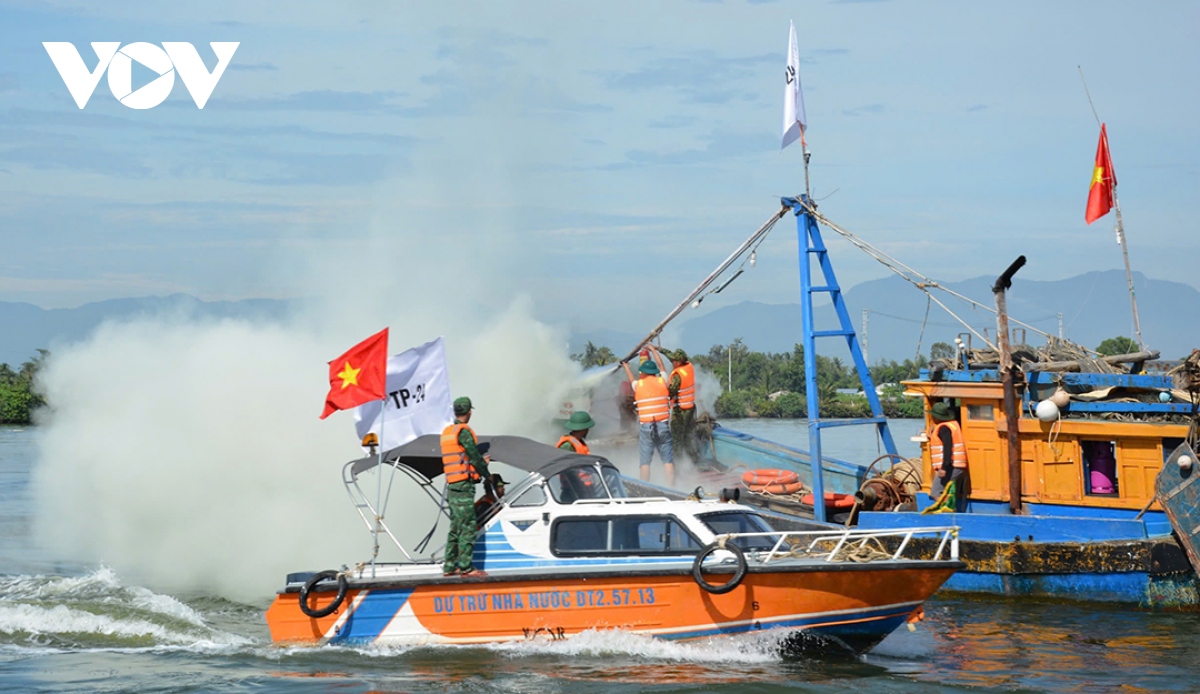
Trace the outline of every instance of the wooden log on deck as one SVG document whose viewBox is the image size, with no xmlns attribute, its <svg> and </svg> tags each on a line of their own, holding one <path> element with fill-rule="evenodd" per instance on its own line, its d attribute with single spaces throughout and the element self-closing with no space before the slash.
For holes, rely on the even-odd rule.
<svg viewBox="0 0 1200 694">
<path fill-rule="evenodd" d="M 1028 363 L 1023 366 L 1025 372 L 1034 371 L 1050 372 L 1073 371 L 1079 371 L 1085 362 L 1073 360 L 1071 361 Z M 1136 363 L 1158 359 L 1160 352 L 1147 350 L 1134 353 L 1099 357 L 1096 359 L 1109 364 Z"/>
</svg>

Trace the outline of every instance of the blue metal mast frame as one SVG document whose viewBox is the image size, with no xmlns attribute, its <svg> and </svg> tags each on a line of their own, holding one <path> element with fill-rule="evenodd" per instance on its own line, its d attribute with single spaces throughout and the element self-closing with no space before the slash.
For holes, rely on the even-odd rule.
<svg viewBox="0 0 1200 694">
<path fill-rule="evenodd" d="M 874 424 L 888 454 L 896 456 L 896 448 L 846 306 L 816 220 L 809 211 L 810 206 L 815 209 L 808 195 L 798 197 L 787 197 L 780 199 L 783 205 L 792 209 L 797 218 L 806 394 L 812 476 L 814 517 L 817 521 L 826 522 L 822 465 L 821 430 L 827 427 Z M 820 417 L 816 367 L 816 341 L 817 337 L 843 337 L 846 341 L 873 415 L 867 418 L 822 421 Z M 813 294 L 817 292 L 828 293 L 841 323 L 838 330 L 816 331 L 813 316 Z M 811 261 L 815 255 L 823 274 L 825 285 L 813 286 Z"/>
</svg>

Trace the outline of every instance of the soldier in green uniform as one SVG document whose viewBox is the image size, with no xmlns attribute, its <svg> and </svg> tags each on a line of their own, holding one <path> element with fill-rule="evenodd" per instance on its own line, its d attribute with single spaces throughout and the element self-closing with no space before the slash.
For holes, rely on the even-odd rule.
<svg viewBox="0 0 1200 694">
<path fill-rule="evenodd" d="M 445 576 L 481 577 L 488 575 L 483 571 L 475 568 L 472 563 L 477 527 L 474 505 L 475 499 L 475 485 L 481 480 L 491 480 L 488 465 L 491 455 L 480 455 L 475 434 L 469 425 L 473 406 L 469 398 L 461 397 L 454 400 L 453 407 L 456 422 L 443 431 L 440 439 L 444 474 L 447 479 L 446 497 L 450 515 L 450 529 L 445 548 L 443 570 Z"/>
<path fill-rule="evenodd" d="M 700 456 L 698 442 L 695 430 L 695 372 L 686 352 L 682 349 L 678 349 L 669 355 L 673 365 L 668 385 L 668 391 L 672 405 L 670 426 L 675 449 L 683 452 L 692 463 L 698 462 Z"/>
</svg>

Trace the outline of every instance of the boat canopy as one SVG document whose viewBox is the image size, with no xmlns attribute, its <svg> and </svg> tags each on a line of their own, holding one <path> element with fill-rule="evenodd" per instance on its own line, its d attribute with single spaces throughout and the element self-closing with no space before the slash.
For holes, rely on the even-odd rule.
<svg viewBox="0 0 1200 694">
<path fill-rule="evenodd" d="M 491 455 L 493 461 L 501 462 L 528 472 L 540 472 L 547 478 L 563 470 L 582 465 L 601 463 L 612 466 L 605 458 L 591 455 L 580 455 L 523 437 L 513 436 L 479 436 L 478 441 L 479 452 Z M 443 473 L 439 434 L 427 434 L 386 452 L 383 457 L 384 464 L 406 466 L 431 481 Z M 355 479 L 362 473 L 379 465 L 379 455 L 357 459 L 351 462 L 350 475 Z"/>
</svg>

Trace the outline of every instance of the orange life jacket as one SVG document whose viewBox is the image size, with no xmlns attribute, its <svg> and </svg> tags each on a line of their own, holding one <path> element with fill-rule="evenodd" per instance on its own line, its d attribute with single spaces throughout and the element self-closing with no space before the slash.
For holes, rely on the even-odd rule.
<svg viewBox="0 0 1200 694">
<path fill-rule="evenodd" d="M 646 375 L 633 383 L 638 413 L 639 422 L 644 423 L 660 422 L 669 419 L 669 394 L 666 380 L 661 376 L 650 376 Z"/>
<path fill-rule="evenodd" d="M 476 438 L 472 429 L 466 423 L 456 423 L 445 428 L 441 434 L 440 441 L 444 473 L 448 484 L 469 480 L 476 482 L 480 480 L 479 473 L 468 460 L 466 450 L 458 440 L 460 432 L 465 430 L 471 433 L 472 439 Z"/>
<path fill-rule="evenodd" d="M 959 424 L 953 421 L 938 423 L 931 432 L 930 447 L 932 465 L 935 472 L 943 468 L 944 454 L 940 432 L 941 427 L 948 427 L 952 434 L 953 447 L 951 454 L 951 467 L 963 469 L 967 468 L 966 452 Z"/>
<path fill-rule="evenodd" d="M 569 443 L 575 452 L 579 454 L 589 454 L 589 448 L 583 441 L 572 435 L 568 434 L 561 437 L 557 443 L 555 444 L 556 448 L 561 448 L 564 443 Z"/>
<path fill-rule="evenodd" d="M 677 367 L 673 370 L 671 376 L 680 375 L 680 385 L 677 393 L 676 402 L 677 406 L 684 410 L 693 409 L 695 404 L 694 368 L 688 363 L 682 366 Z"/>
</svg>

